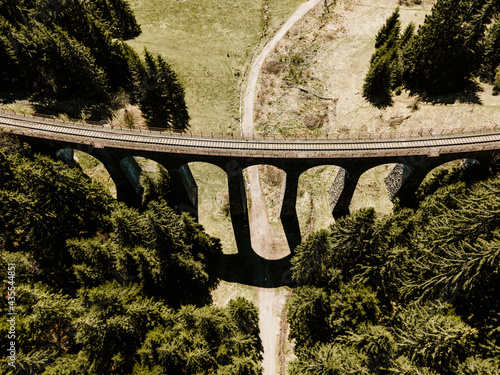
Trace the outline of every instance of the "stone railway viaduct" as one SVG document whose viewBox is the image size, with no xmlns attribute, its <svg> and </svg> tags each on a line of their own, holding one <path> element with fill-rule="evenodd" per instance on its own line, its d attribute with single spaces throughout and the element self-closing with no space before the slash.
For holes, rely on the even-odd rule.
<svg viewBox="0 0 500 375">
<path fill-rule="evenodd" d="M 197 216 L 197 186 L 187 164 L 193 162 L 205 162 L 220 166 L 227 174 L 231 217 L 239 250 L 245 247 L 244 241 L 249 241 L 247 203 L 243 170 L 252 165 L 266 164 L 281 168 L 287 175 L 282 191 L 281 219 L 291 251 L 300 243 L 301 237 L 296 211 L 297 190 L 300 175 L 310 168 L 325 165 L 334 165 L 342 168 L 330 190 L 333 217 L 339 217 L 349 212 L 349 205 L 360 176 L 371 168 L 385 164 L 397 164 L 388 179 L 391 183 L 388 190 L 391 197 L 399 197 L 403 204 L 411 204 L 415 192 L 426 175 L 433 169 L 447 162 L 459 159 L 471 159 L 487 166 L 493 161 L 496 150 L 500 150 L 500 130 L 492 129 L 476 134 L 433 135 L 429 132 L 401 138 L 342 140 L 335 139 L 293 140 L 255 139 L 251 137 L 217 137 L 154 131 L 120 130 L 104 125 L 65 123 L 54 120 L 28 116 L 0 113 L 0 127 L 3 131 L 16 134 L 38 152 L 55 156 L 74 166 L 73 150 L 77 149 L 88 153 L 102 162 L 116 185 L 118 199 L 135 206 L 140 205 L 141 191 L 139 180 L 141 169 L 133 157 L 141 157 L 155 161 L 167 169 L 174 188 L 179 208 Z"/>
</svg>

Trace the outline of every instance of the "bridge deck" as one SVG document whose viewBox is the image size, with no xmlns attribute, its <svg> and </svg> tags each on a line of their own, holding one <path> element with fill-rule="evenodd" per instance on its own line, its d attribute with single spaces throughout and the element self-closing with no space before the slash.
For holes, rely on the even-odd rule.
<svg viewBox="0 0 500 375">
<path fill-rule="evenodd" d="M 114 129 L 109 126 L 67 123 L 35 117 L 1 113 L 0 118 L 0 126 L 4 131 L 31 137 L 49 139 L 74 143 L 91 144 L 95 147 L 103 147 L 185 154 L 229 156 L 236 157 L 295 158 L 356 158 L 413 155 L 432 155 L 500 149 L 500 132 L 493 129 L 475 134 L 432 135 L 394 139 L 335 140 L 313 139 L 271 139 L 256 140 L 251 137 L 237 137 L 217 138 L 209 136 L 193 135 L 188 133 L 178 134 L 169 132 Z"/>
</svg>

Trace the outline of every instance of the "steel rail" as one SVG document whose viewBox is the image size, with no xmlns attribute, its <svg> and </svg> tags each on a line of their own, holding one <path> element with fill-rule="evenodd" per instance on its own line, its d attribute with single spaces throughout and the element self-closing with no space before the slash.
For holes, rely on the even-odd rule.
<svg viewBox="0 0 500 375">
<path fill-rule="evenodd" d="M 342 140 L 329 140 L 295 139 L 261 140 L 229 138 L 216 138 L 205 136 L 181 135 L 155 131 L 119 130 L 102 125 L 76 124 L 52 121 L 27 116 L 0 114 L 0 126 L 5 131 L 26 136 L 67 142 L 88 144 L 98 147 L 106 147 L 170 153 L 248 157 L 291 158 L 318 158 L 331 157 L 340 158 L 389 156 L 455 153 L 500 149 L 500 131 L 492 131 L 475 134 L 424 136 L 400 139 Z"/>
</svg>

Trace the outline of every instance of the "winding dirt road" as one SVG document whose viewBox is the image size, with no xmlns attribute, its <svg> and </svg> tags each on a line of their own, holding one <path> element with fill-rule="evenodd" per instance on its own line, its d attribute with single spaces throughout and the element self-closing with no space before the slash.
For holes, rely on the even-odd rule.
<svg viewBox="0 0 500 375">
<path fill-rule="evenodd" d="M 283 248 L 283 244 L 272 243 L 278 240 L 285 241 L 284 236 L 276 237 L 269 223 L 264 199 L 260 186 L 258 166 L 248 167 L 246 177 L 249 188 L 248 194 L 251 204 L 249 214 L 252 248 L 261 256 L 267 259 L 275 259 L 288 255 L 280 252 L 276 253 L 272 248 Z M 278 343 L 280 332 L 280 317 L 286 298 L 282 293 L 277 293 L 274 289 L 256 288 L 260 320 L 259 324 L 264 351 L 263 356 L 263 375 L 276 375 L 278 366 Z M 254 133 L 254 102 L 259 74 L 265 60 L 283 37 L 293 25 L 322 0 L 310 0 L 300 6 L 266 45 L 254 61 L 249 71 L 244 92 L 243 104 L 243 115 L 241 123 L 243 135 L 250 135 Z"/>
</svg>

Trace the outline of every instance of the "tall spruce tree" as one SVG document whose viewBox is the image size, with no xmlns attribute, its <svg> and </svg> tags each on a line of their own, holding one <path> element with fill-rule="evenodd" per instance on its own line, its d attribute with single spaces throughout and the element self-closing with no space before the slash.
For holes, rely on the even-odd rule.
<svg viewBox="0 0 500 375">
<path fill-rule="evenodd" d="M 399 39 L 400 29 L 401 25 L 399 19 L 399 8 L 397 8 L 379 31 L 376 36 L 375 46 L 376 50 L 371 59 L 369 70 L 365 78 L 363 88 L 363 97 L 375 106 L 381 108 L 392 105 L 392 90 L 401 85 L 402 72 Z"/>
<path fill-rule="evenodd" d="M 173 129 L 186 129 L 189 125 L 189 117 L 186 106 L 184 96 L 184 90 L 182 86 L 179 82 L 176 74 L 161 56 L 154 57 L 149 51 L 145 50 L 145 66 L 146 70 L 140 90 L 139 106 L 147 119 L 150 126 Z"/>
<path fill-rule="evenodd" d="M 404 78 L 405 85 L 411 92 L 429 96 L 452 93 L 467 86 L 477 74 L 482 60 L 482 40 L 488 23 L 491 19 L 494 2 L 489 0 L 439 0 L 432 9 L 432 13 L 426 17 L 425 21 L 419 28 L 413 41 L 405 51 L 405 60 L 406 66 Z"/>
</svg>

